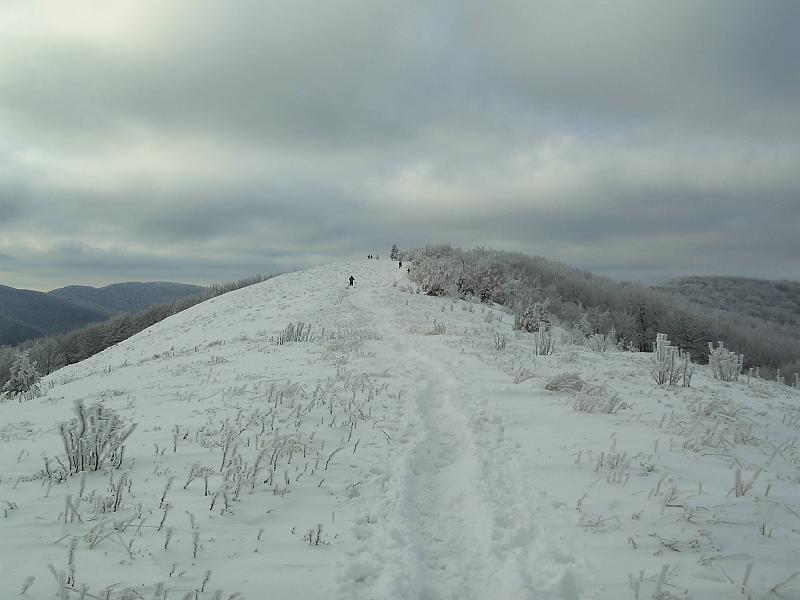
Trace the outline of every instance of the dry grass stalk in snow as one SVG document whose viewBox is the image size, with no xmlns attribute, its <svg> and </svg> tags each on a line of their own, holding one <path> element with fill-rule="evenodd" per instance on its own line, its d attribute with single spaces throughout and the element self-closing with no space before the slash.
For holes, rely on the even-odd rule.
<svg viewBox="0 0 800 600">
<path fill-rule="evenodd" d="M 300 322 L 296 326 L 290 322 L 275 340 L 276 345 L 283 345 L 289 342 L 306 342 L 311 340 L 311 325 Z"/>
<path fill-rule="evenodd" d="M 627 402 L 623 401 L 617 393 L 609 393 L 604 386 L 594 386 L 586 385 L 581 391 L 573 404 L 573 408 L 577 411 L 582 412 L 597 412 L 607 414 L 613 414 L 623 409 L 631 407 Z"/>
<path fill-rule="evenodd" d="M 494 333 L 495 351 L 501 351 L 506 349 L 506 343 L 507 339 L 505 335 L 502 335 L 498 333 Z"/>
<path fill-rule="evenodd" d="M 428 332 L 432 335 L 444 335 L 446 331 L 446 327 L 444 323 L 435 319 L 434 320 L 434 325 L 432 331 Z"/>
</svg>

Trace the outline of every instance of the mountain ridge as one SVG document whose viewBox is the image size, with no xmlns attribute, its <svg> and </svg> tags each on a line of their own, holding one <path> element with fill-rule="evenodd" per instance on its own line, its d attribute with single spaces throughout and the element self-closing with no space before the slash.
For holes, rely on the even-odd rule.
<svg viewBox="0 0 800 600">
<path fill-rule="evenodd" d="M 67 569 L 61 580 L 70 590 L 122 600 L 130 587 L 141 597 L 256 598 L 264 597 L 351 600 L 424 598 L 606 600 L 663 596 L 661 589 L 682 590 L 681 597 L 726 598 L 740 595 L 742 578 L 719 578 L 719 569 L 741 575 L 757 565 L 746 587 L 756 598 L 776 589 L 786 598 L 797 596 L 796 565 L 800 556 L 796 490 L 798 390 L 756 377 L 721 382 L 707 365 L 695 365 L 690 388 L 659 386 L 652 381 L 650 352 L 625 352 L 613 344 L 603 349 L 555 324 L 549 333 L 514 330 L 510 312 L 494 304 L 426 295 L 396 263 L 362 260 L 286 274 L 203 302 L 165 319 L 90 358 L 51 373 L 42 380 L 43 396 L 0 403 L 1 555 L 13 589 L 29 582 L 29 598 L 52 598 L 52 570 Z M 98 403 L 130 433 L 115 465 L 70 474 L 64 440 L 81 436 L 81 414 L 96 414 Z M 551 352 L 541 352 L 547 335 L 556 341 Z"/>
<path fill-rule="evenodd" d="M 122 282 L 100 287 L 72 285 L 49 291 L 47 294 L 90 307 L 109 312 L 109 316 L 122 312 L 134 312 L 145 309 L 154 304 L 176 300 L 191 295 L 202 293 L 206 288 L 196 285 L 158 281 L 156 282 Z"/>
<path fill-rule="evenodd" d="M 59 333 L 65 333 L 92 323 L 103 321 L 122 312 L 135 312 L 159 303 L 172 301 L 201 293 L 205 288 L 197 286 L 167 282 L 127 282 L 98 288 L 87 286 L 69 286 L 46 292 L 14 288 L 0 284 L 0 346 L 12 345 L 41 336 Z"/>
</svg>

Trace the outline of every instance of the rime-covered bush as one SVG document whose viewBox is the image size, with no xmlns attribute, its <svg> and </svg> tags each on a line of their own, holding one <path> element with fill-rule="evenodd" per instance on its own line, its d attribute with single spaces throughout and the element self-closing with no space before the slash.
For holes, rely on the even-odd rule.
<svg viewBox="0 0 800 600">
<path fill-rule="evenodd" d="M 399 260 L 400 256 L 400 254 L 398 248 L 396 244 L 393 244 L 391 248 L 390 255 L 390 259 L 394 261 Z"/>
<path fill-rule="evenodd" d="M 554 338 L 548 329 L 546 328 L 544 323 L 541 323 L 537 331 L 533 334 L 534 350 L 534 354 L 538 356 L 549 356 L 553 354 L 555 349 L 555 342 Z"/>
<path fill-rule="evenodd" d="M 520 330 L 530 332 L 537 332 L 543 327 L 545 331 L 549 331 L 551 324 L 551 317 L 548 311 L 549 299 L 544 300 L 531 303 L 526 306 L 520 313 L 515 316 L 514 328 Z"/>
<path fill-rule="evenodd" d="M 29 351 L 22 351 L 14 354 L 14 358 L 10 368 L 10 377 L 1 390 L 6 398 L 19 398 L 30 399 L 36 396 L 39 392 L 39 388 L 38 384 L 41 378 L 37 368 L 37 364 L 31 360 Z"/>
<path fill-rule="evenodd" d="M 598 333 L 589 335 L 586 339 L 585 343 L 588 348 L 596 352 L 603 353 L 614 347 L 615 347 L 617 341 L 615 329 L 613 329 L 607 334 Z"/>
<path fill-rule="evenodd" d="M 449 286 L 447 272 L 443 269 L 440 268 L 426 274 L 422 281 L 422 288 L 426 295 L 435 296 L 445 296 L 448 292 Z"/>
<path fill-rule="evenodd" d="M 74 409 L 76 416 L 68 422 L 60 423 L 59 430 L 65 452 L 65 461 L 57 461 L 69 476 L 84 471 L 97 471 L 106 467 L 119 468 L 123 459 L 124 443 L 136 427 L 136 424 L 125 425 L 121 418 L 111 409 L 107 409 L 99 402 L 87 408 L 80 400 L 75 403 Z"/>
<path fill-rule="evenodd" d="M 659 333 L 653 345 L 653 355 L 650 360 L 650 372 L 658 386 L 666 385 L 670 387 L 676 386 L 680 383 L 684 387 L 689 387 L 693 371 L 693 367 L 688 353 L 681 351 L 677 346 L 672 346 L 666 334 Z"/>
<path fill-rule="evenodd" d="M 744 362 L 744 355 L 729 351 L 725 346 L 723 342 L 719 341 L 716 349 L 712 342 L 708 342 L 709 356 L 709 365 L 715 378 L 728 382 L 737 380 L 742 370 Z"/>
</svg>

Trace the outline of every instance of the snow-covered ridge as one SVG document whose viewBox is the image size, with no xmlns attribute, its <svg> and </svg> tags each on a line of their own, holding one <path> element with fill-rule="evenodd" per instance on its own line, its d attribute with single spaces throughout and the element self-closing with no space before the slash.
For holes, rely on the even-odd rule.
<svg viewBox="0 0 800 600">
<path fill-rule="evenodd" d="M 0 404 L 0 569 L 4 597 L 49 598 L 80 598 L 83 585 L 91 597 L 136 598 L 293 598 L 480 599 L 765 598 L 800 598 L 800 449 L 800 395 L 794 389 L 758 380 L 722 383 L 698 366 L 690 388 L 657 388 L 650 375 L 648 353 L 596 352 L 558 340 L 553 356 L 534 356 L 532 336 L 512 333 L 513 318 L 491 307 L 416 294 L 396 262 L 364 260 L 293 273 L 212 299 L 166 320 L 112 348 L 44 378 L 47 396 L 29 402 Z M 76 400 L 100 402 L 137 428 L 127 441 L 121 467 L 47 482 L 42 466 L 64 454 L 57 424 L 70 420 Z M 547 391 L 548 380 L 575 371 L 586 384 L 581 391 Z"/>
</svg>

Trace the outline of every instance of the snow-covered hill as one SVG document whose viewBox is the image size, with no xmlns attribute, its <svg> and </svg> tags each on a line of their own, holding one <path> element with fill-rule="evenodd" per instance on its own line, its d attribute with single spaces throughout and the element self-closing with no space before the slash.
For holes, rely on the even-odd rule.
<svg viewBox="0 0 800 600">
<path fill-rule="evenodd" d="M 721 383 L 699 366 L 689 388 L 659 389 L 650 378 L 648 353 L 594 352 L 561 340 L 552 356 L 534 356 L 532 335 L 512 332 L 512 317 L 490 307 L 416 294 L 395 262 L 365 260 L 289 274 L 210 300 L 175 316 L 86 361 L 58 371 L 45 379 L 46 396 L 29 402 L 0 404 L 0 579 L 3 598 L 81 598 L 185 599 L 535 599 L 800 598 L 800 395 L 797 390 L 760 380 Z M 99 400 L 136 428 L 127 440 L 120 467 L 57 479 L 66 459 L 58 425 L 73 418 L 78 399 L 88 407 Z M 587 385 L 579 391 L 548 391 L 545 384 L 565 372 L 577 372 Z M 611 414 L 597 410 L 614 402 Z"/>
</svg>

